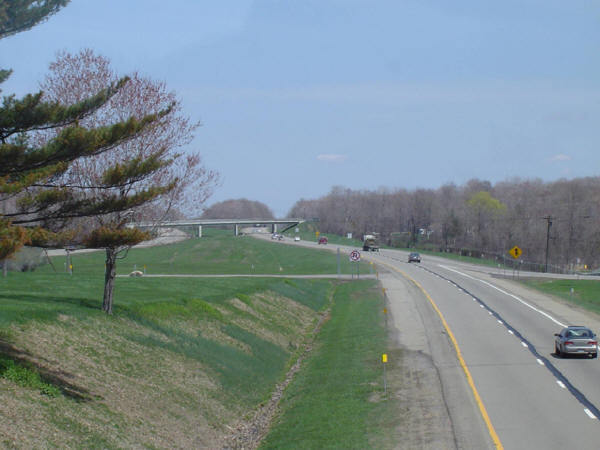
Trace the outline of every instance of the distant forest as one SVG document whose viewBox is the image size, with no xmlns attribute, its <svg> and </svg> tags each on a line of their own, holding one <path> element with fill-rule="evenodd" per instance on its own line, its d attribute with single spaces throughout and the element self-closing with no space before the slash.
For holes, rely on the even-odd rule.
<svg viewBox="0 0 600 450">
<path fill-rule="evenodd" d="M 349 233 L 358 238 L 374 232 L 379 233 L 381 242 L 390 246 L 452 252 L 479 257 L 494 257 L 498 260 L 514 263 L 508 251 L 516 245 L 523 251 L 520 264 L 524 268 L 544 271 L 548 262 L 548 271 L 567 271 L 597 269 L 600 265 L 600 176 L 550 182 L 516 179 L 495 183 L 474 179 L 461 186 L 447 184 L 437 189 L 419 189 L 413 190 L 381 188 L 375 191 L 357 190 L 336 186 L 326 195 L 318 199 L 297 201 L 288 217 L 319 218 L 318 228 L 321 232 L 345 235 Z"/>
</svg>

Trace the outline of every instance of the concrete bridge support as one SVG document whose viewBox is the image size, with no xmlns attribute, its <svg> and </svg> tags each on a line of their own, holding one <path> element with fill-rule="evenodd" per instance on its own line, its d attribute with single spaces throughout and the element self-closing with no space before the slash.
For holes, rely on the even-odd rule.
<svg viewBox="0 0 600 450">
<path fill-rule="evenodd" d="M 237 236 L 239 235 L 239 224 L 235 224 L 234 227 L 234 235 Z"/>
<path fill-rule="evenodd" d="M 198 238 L 201 238 L 202 236 L 202 227 L 200 224 L 198 227 Z"/>
</svg>

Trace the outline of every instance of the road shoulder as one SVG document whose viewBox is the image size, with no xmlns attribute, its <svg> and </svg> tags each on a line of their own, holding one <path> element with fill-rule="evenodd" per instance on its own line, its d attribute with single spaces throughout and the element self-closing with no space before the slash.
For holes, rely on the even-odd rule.
<svg viewBox="0 0 600 450">
<path fill-rule="evenodd" d="M 450 341 L 438 317 L 421 292 L 412 282 L 398 274 L 385 270 L 379 272 L 381 284 L 385 289 L 391 317 L 388 318 L 392 341 L 400 350 L 401 363 L 392 386 L 404 409 L 403 414 L 405 419 L 400 425 L 401 429 L 395 430 L 402 448 L 492 448 L 492 443 Z"/>
</svg>

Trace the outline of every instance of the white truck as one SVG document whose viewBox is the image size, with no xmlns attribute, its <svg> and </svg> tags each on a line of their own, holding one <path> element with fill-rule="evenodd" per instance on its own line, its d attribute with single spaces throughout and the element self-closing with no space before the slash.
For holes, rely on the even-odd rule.
<svg viewBox="0 0 600 450">
<path fill-rule="evenodd" d="M 374 234 L 365 234 L 363 237 L 363 251 L 379 251 L 378 238 L 377 233 L 372 233 Z"/>
</svg>

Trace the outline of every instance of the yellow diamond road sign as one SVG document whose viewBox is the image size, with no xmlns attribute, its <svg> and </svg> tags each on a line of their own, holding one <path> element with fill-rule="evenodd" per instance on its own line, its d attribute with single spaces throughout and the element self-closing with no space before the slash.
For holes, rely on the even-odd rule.
<svg viewBox="0 0 600 450">
<path fill-rule="evenodd" d="M 521 256 L 522 252 L 522 250 L 517 246 L 515 246 L 509 250 L 509 252 L 513 257 L 513 258 L 517 259 Z"/>
</svg>

